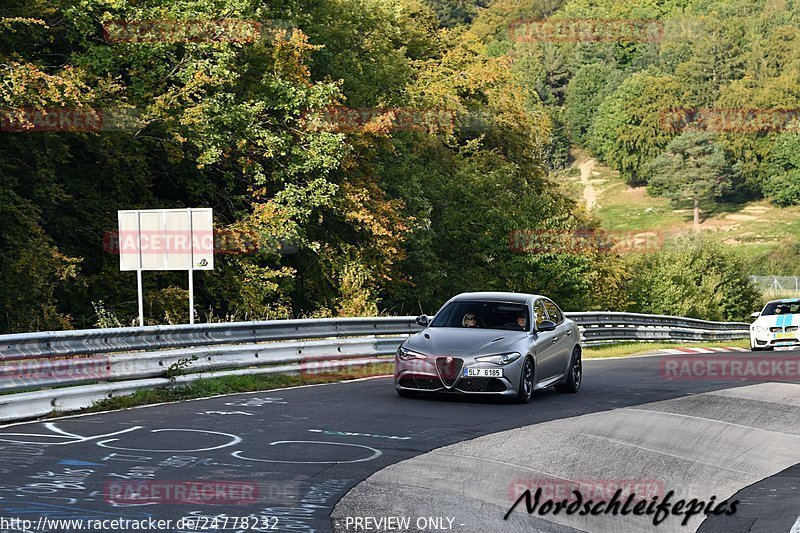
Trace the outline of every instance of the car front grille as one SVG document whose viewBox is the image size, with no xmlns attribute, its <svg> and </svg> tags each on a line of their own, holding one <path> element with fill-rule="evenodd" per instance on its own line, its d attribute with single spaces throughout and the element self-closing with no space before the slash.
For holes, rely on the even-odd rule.
<svg viewBox="0 0 800 533">
<path fill-rule="evenodd" d="M 779 326 L 769 327 L 769 331 L 774 333 L 777 332 L 795 332 L 798 330 L 798 326 L 789 326 L 783 327 Z"/>
<path fill-rule="evenodd" d="M 399 384 L 401 387 L 414 389 L 427 390 L 436 390 L 442 388 L 442 383 L 437 377 L 431 377 L 420 376 L 418 377 L 404 377 L 399 380 Z"/>
<path fill-rule="evenodd" d="M 452 388 L 456 381 L 459 377 L 463 366 L 463 359 L 450 357 L 438 357 L 436 360 L 436 366 L 442 381 L 447 388 Z"/>
<path fill-rule="evenodd" d="M 462 378 L 458 384 L 457 389 L 466 392 L 504 392 L 506 388 L 505 384 L 500 380 L 496 378 Z"/>
</svg>

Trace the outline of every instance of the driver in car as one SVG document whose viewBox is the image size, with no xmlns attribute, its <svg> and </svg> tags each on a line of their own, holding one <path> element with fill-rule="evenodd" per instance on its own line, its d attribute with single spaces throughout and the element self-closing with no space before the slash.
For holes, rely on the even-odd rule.
<svg viewBox="0 0 800 533">
<path fill-rule="evenodd" d="M 523 311 L 517 314 L 514 322 L 509 323 L 504 326 L 506 328 L 513 329 L 517 329 L 521 331 L 526 331 L 527 321 L 526 315 Z"/>
<path fill-rule="evenodd" d="M 471 328 L 478 327 L 477 316 L 473 313 L 466 313 L 462 320 L 462 326 Z"/>
</svg>

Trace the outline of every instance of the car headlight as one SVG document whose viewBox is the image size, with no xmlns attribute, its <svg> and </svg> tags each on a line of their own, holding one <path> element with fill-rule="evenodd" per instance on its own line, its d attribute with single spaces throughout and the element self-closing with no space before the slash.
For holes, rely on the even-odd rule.
<svg viewBox="0 0 800 533">
<path fill-rule="evenodd" d="M 769 328 L 764 326 L 755 325 L 751 325 L 751 330 L 755 333 L 765 333 L 769 332 Z"/>
<path fill-rule="evenodd" d="M 506 365 L 511 363 L 515 361 L 521 357 L 521 354 L 517 352 L 511 352 L 502 354 L 488 356 L 476 357 L 476 361 L 484 362 L 488 362 L 499 365 Z"/>
<path fill-rule="evenodd" d="M 426 359 L 428 355 L 426 355 L 406 349 L 402 346 L 398 348 L 397 355 L 399 359 L 407 361 L 417 359 Z"/>
</svg>

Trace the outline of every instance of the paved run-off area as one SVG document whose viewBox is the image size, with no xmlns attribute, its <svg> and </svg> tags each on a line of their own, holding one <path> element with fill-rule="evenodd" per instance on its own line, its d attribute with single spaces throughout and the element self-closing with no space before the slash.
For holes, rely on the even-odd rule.
<svg viewBox="0 0 800 533">
<path fill-rule="evenodd" d="M 731 497 L 741 489 L 800 462 L 800 385 L 792 383 L 765 383 L 725 389 L 541 423 L 489 435 L 441 448 L 383 469 L 355 488 L 339 503 L 334 514 L 338 531 L 345 531 L 345 516 L 454 516 L 454 530 L 466 532 L 507 531 L 590 531 L 641 532 L 653 530 L 653 516 L 574 515 L 528 515 L 523 501 L 504 524 L 502 517 L 526 487 L 541 487 L 548 498 L 578 488 L 586 495 L 609 499 L 617 487 L 641 491 L 646 498 L 674 491 L 673 500 L 696 498 L 707 501 L 715 495 L 717 503 Z M 709 518 L 702 531 L 738 531 L 789 532 L 800 510 L 800 479 L 796 473 L 783 493 L 784 506 L 775 501 L 753 507 L 743 498 L 734 516 Z M 669 516 L 658 526 L 659 531 L 694 531 L 705 517 L 700 513 L 681 526 L 684 516 Z"/>
</svg>

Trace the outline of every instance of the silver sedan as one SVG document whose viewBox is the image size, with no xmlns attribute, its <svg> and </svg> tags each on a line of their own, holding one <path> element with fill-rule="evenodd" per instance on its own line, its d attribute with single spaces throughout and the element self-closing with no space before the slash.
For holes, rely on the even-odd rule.
<svg viewBox="0 0 800 533">
<path fill-rule="evenodd" d="M 434 317 L 422 315 L 416 321 L 425 328 L 408 339 L 400 346 L 395 357 L 395 389 L 400 396 L 412 396 L 424 392 L 507 396 L 523 403 L 530 402 L 534 391 L 552 386 L 562 392 L 577 392 L 581 384 L 582 372 L 580 337 L 576 324 L 565 316 L 553 301 L 543 296 L 518 293 L 481 292 L 459 294 L 444 304 Z"/>
</svg>

